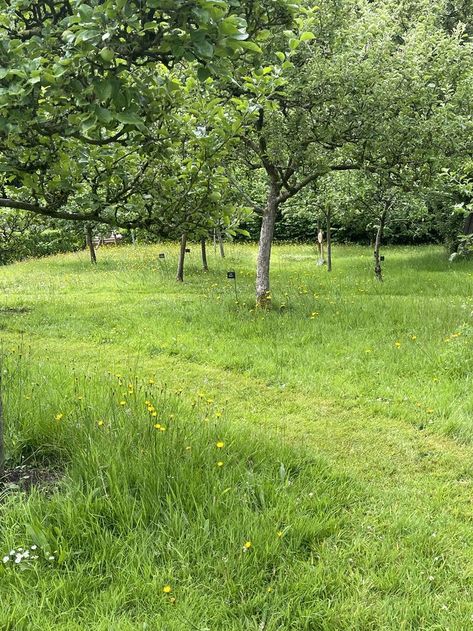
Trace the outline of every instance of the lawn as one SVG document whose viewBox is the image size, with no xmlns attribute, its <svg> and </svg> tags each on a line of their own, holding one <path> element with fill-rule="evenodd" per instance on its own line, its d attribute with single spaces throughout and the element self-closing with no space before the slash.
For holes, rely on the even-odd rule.
<svg viewBox="0 0 473 631">
<path fill-rule="evenodd" d="M 3 489 L 0 507 L 0 628 L 13 631 L 63 629 L 120 630 L 331 630 L 469 629 L 473 623 L 473 436 L 472 355 L 473 263 L 449 262 L 441 247 L 387 248 L 383 284 L 374 281 L 370 248 L 336 247 L 332 274 L 317 265 L 313 247 L 276 245 L 273 258 L 273 310 L 255 311 L 253 298 L 255 245 L 229 245 L 225 260 L 210 255 L 210 272 L 201 273 L 197 246 L 191 246 L 184 284 L 175 283 L 175 245 L 100 248 L 98 267 L 89 265 L 85 252 L 28 261 L 0 269 L 0 326 L 9 467 L 25 465 L 24 475 L 43 475 L 49 483 L 21 493 L 24 479 Z M 236 270 L 237 287 L 226 278 L 226 270 Z"/>
</svg>

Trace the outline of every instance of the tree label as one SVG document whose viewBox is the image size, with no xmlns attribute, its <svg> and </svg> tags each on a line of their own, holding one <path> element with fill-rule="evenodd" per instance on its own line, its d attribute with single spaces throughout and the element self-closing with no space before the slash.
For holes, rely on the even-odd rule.
<svg viewBox="0 0 473 631">
<path fill-rule="evenodd" d="M 228 271 L 227 274 L 227 279 L 236 279 L 236 272 L 234 271 Z"/>
<path fill-rule="evenodd" d="M 190 248 L 185 248 L 185 252 L 188 253 L 192 252 L 191 251 Z"/>
<path fill-rule="evenodd" d="M 164 259 L 165 257 L 165 253 L 159 253 L 159 257 L 160 259 Z"/>
</svg>

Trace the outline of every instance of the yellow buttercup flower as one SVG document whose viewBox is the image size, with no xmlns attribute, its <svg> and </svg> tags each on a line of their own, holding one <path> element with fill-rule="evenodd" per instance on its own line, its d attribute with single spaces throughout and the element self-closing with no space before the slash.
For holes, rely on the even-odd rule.
<svg viewBox="0 0 473 631">
<path fill-rule="evenodd" d="M 98 426 L 101 427 L 104 425 L 104 421 L 103 420 L 99 420 L 97 423 Z"/>
<path fill-rule="evenodd" d="M 252 542 L 250 541 L 246 541 L 244 544 L 243 548 L 245 551 L 251 549 L 252 547 Z"/>
<path fill-rule="evenodd" d="M 61 421 L 64 415 L 62 414 L 64 413 L 59 413 L 55 415 L 55 420 L 59 422 L 60 421 Z"/>
<path fill-rule="evenodd" d="M 224 462 L 222 461 L 218 461 L 217 464 L 218 467 L 222 467 L 224 464 Z"/>
<path fill-rule="evenodd" d="M 223 441 L 219 441 L 216 443 L 216 447 L 220 449 L 224 447 L 224 443 Z"/>
<path fill-rule="evenodd" d="M 163 588 L 163 593 L 168 594 L 172 592 L 172 587 L 169 585 L 165 585 Z"/>
</svg>

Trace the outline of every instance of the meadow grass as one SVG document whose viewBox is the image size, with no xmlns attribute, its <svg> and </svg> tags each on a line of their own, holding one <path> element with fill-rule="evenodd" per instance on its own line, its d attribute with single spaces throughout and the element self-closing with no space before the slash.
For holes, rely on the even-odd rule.
<svg viewBox="0 0 473 631">
<path fill-rule="evenodd" d="M 211 272 L 201 273 L 196 246 L 188 256 L 185 284 L 174 282 L 175 245 L 99 249 L 99 266 L 92 267 L 83 253 L 25 262 L 1 269 L 0 331 L 2 335 L 8 458 L 11 464 L 47 466 L 62 473 L 56 491 L 5 492 L 1 506 L 0 554 L 36 545 L 38 559 L 0 565 L 1 629 L 207 629 L 211 630 L 468 629 L 473 623 L 471 495 L 473 475 L 471 368 L 473 265 L 467 261 L 449 264 L 441 248 L 387 248 L 384 284 L 373 280 L 371 252 L 362 247 L 337 247 L 332 274 L 317 266 L 311 246 L 276 246 L 273 258 L 273 310 L 255 312 L 253 296 L 255 245 L 229 245 L 226 260 L 210 257 Z M 237 295 L 225 272 L 230 269 L 237 271 Z"/>
</svg>

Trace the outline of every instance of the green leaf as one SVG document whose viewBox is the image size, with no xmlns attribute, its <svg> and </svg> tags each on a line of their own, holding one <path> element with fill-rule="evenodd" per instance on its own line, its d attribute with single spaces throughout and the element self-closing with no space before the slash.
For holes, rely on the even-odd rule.
<svg viewBox="0 0 473 631">
<path fill-rule="evenodd" d="M 239 47 L 258 53 L 262 53 L 262 49 L 255 43 L 251 41 L 242 41 L 238 42 Z"/>
<path fill-rule="evenodd" d="M 141 125 L 143 121 L 136 113 L 132 112 L 122 112 L 115 115 L 115 118 L 119 121 L 125 124 L 136 125 Z"/>
<path fill-rule="evenodd" d="M 207 79 L 212 76 L 212 74 L 208 68 L 204 66 L 199 66 L 197 73 L 199 80 L 203 82 Z"/>
<path fill-rule="evenodd" d="M 112 94 L 113 86 L 111 79 L 105 79 L 96 83 L 94 87 L 96 94 L 101 101 L 105 101 L 110 98 Z"/>
<path fill-rule="evenodd" d="M 306 31 L 301 34 L 299 39 L 300 39 L 301 42 L 309 41 L 315 39 L 315 37 L 314 33 Z"/>
</svg>

